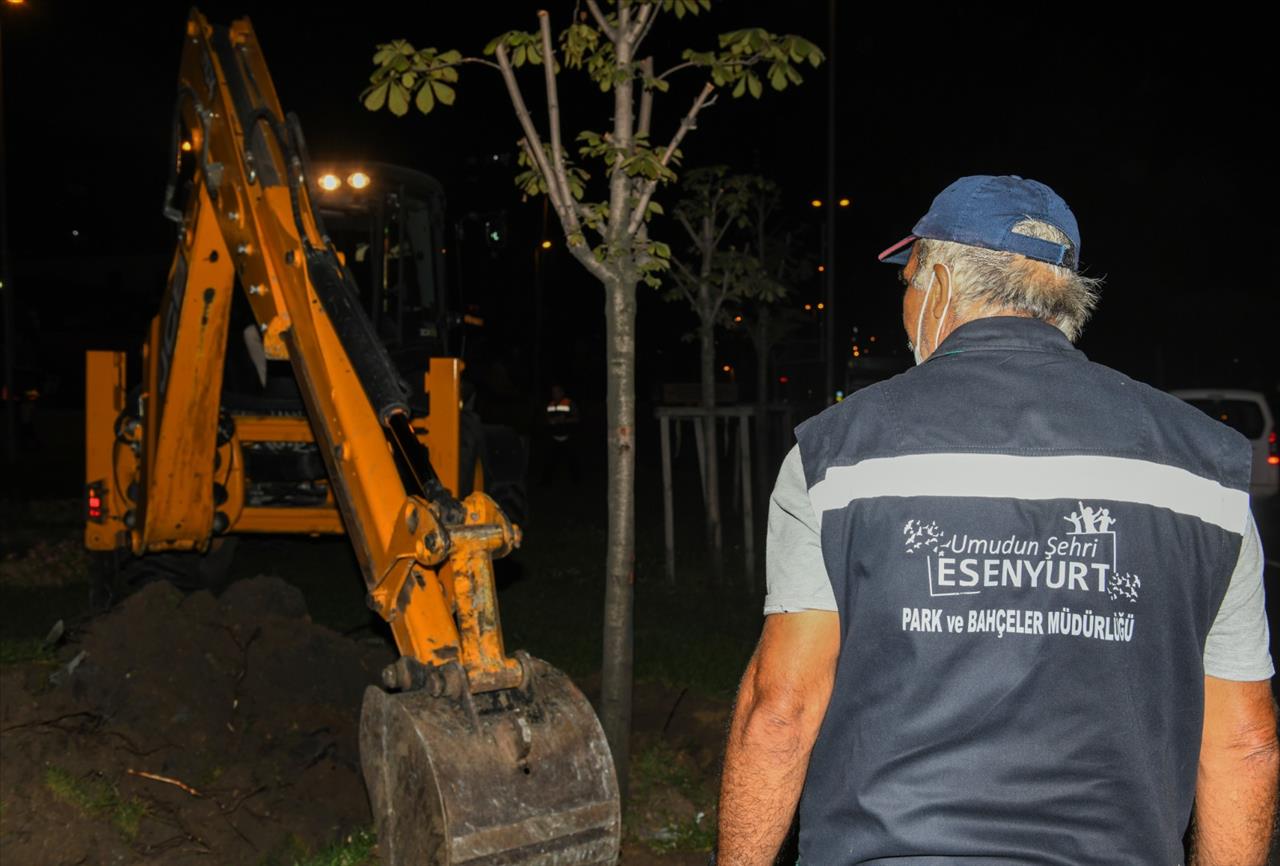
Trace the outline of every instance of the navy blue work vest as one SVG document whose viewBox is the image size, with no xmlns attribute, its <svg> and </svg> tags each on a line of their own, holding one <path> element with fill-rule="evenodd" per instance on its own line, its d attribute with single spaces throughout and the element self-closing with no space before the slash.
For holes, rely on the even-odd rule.
<svg viewBox="0 0 1280 866">
<path fill-rule="evenodd" d="M 924 365 L 856 393 L 798 427 L 797 435 L 809 493 L 821 521 L 822 552 L 839 610 L 842 645 L 832 699 L 813 751 L 800 807 L 800 852 L 804 866 L 963 864 L 1179 864 L 1194 792 L 1203 714 L 1203 647 L 1238 557 L 1248 509 L 1249 451 L 1244 438 L 1184 403 L 1084 358 L 1057 329 L 1037 320 L 999 316 L 959 327 Z"/>
</svg>

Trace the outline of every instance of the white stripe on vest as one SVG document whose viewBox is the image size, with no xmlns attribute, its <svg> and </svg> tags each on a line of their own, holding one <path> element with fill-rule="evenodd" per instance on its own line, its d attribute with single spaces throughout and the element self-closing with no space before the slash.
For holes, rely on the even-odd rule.
<svg viewBox="0 0 1280 866">
<path fill-rule="evenodd" d="M 1131 502 L 1170 509 L 1240 535 L 1249 509 L 1249 495 L 1174 466 L 1129 458 L 1084 455 L 1062 456 L 1030 456 L 964 453 L 933 453 L 869 459 L 850 466 L 829 466 L 824 478 L 808 491 L 816 513 L 843 508 L 856 499 L 917 496 L 1003 498 L 1031 500 L 1080 499 Z"/>
</svg>

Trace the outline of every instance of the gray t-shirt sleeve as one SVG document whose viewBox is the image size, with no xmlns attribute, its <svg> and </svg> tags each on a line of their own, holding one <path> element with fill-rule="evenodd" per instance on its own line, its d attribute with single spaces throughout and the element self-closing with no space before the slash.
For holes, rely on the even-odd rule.
<svg viewBox="0 0 1280 866">
<path fill-rule="evenodd" d="M 770 500 L 766 542 L 766 575 L 767 591 L 764 608 L 765 615 L 806 610 L 837 611 L 834 595 L 826 570 L 820 543 L 820 523 L 809 497 L 798 446 L 794 446 L 784 459 Z"/>
<path fill-rule="evenodd" d="M 1206 640 L 1203 659 L 1205 674 L 1222 679 L 1237 681 L 1259 681 L 1271 678 L 1275 671 L 1269 652 L 1269 630 L 1265 607 L 1265 594 L 1263 576 L 1264 560 L 1259 533 L 1251 513 L 1243 532 L 1240 553 L 1224 599 Z"/>
</svg>

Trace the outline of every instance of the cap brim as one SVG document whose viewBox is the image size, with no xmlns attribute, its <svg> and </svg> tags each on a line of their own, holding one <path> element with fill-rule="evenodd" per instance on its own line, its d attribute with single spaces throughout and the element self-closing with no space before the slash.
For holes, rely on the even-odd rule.
<svg viewBox="0 0 1280 866">
<path fill-rule="evenodd" d="M 880 262 L 905 266 L 909 260 L 911 252 L 911 247 L 918 238 L 914 235 L 910 235 L 877 255 Z"/>
</svg>

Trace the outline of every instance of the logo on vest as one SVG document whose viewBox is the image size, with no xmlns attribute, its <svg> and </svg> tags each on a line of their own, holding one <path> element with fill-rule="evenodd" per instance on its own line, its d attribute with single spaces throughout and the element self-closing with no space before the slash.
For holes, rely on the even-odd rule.
<svg viewBox="0 0 1280 866">
<path fill-rule="evenodd" d="M 1096 613 L 1091 607 L 1105 597 L 1110 603 L 1137 604 L 1142 585 L 1140 576 L 1119 569 L 1117 522 L 1108 509 L 1077 502 L 1077 509 L 1061 518 L 1066 525 L 1061 532 L 1033 538 L 1012 534 L 1000 537 L 983 537 L 945 530 L 936 520 L 909 519 L 901 530 L 906 554 L 923 560 L 929 598 L 937 599 L 997 592 L 1003 602 L 1012 592 L 1028 599 L 1048 592 L 1057 595 L 1051 603 L 1063 605 L 1056 610 L 969 609 L 967 617 L 947 615 L 939 608 L 903 608 L 903 631 L 997 632 L 1002 638 L 1006 632 L 1036 634 L 1067 634 L 1106 640 L 1132 640 L 1134 614 L 1122 611 Z M 1071 606 L 1088 606 L 1081 612 Z"/>
</svg>

